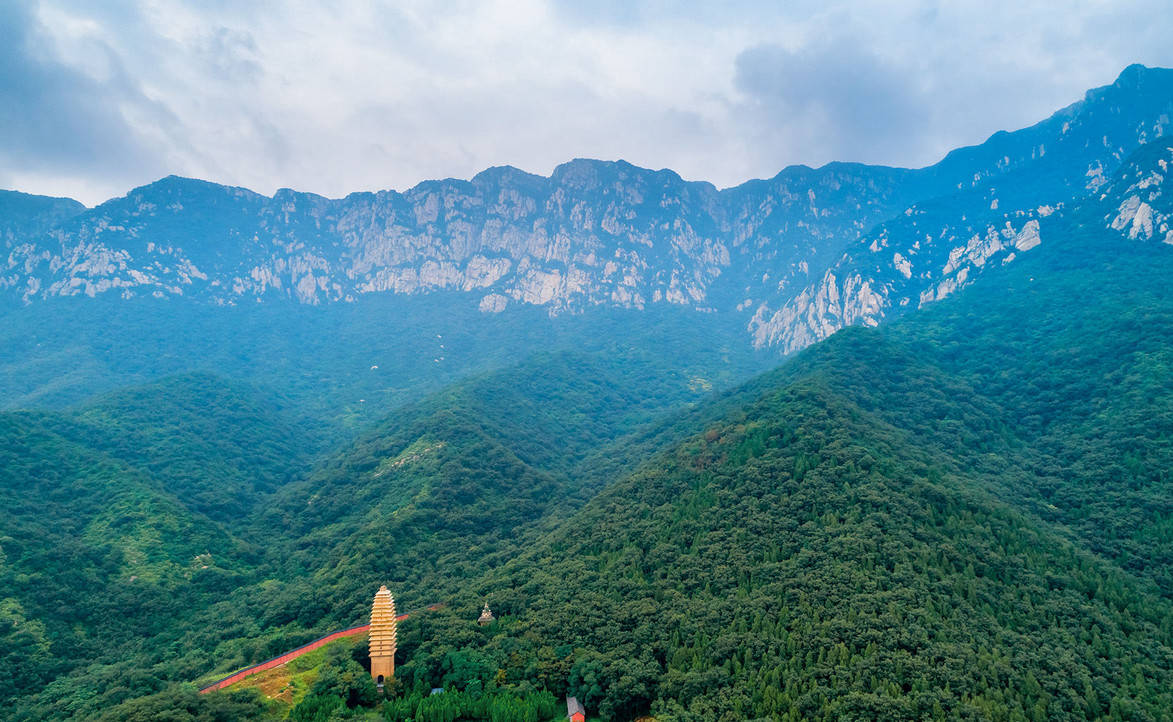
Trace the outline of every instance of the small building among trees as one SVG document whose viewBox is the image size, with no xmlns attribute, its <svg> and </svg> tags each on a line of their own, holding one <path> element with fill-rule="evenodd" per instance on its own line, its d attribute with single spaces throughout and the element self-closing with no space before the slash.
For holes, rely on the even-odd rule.
<svg viewBox="0 0 1173 722">
<path fill-rule="evenodd" d="M 482 611 L 477 621 L 482 626 L 494 622 L 495 618 L 491 612 L 487 600 L 486 601 Z"/>
</svg>

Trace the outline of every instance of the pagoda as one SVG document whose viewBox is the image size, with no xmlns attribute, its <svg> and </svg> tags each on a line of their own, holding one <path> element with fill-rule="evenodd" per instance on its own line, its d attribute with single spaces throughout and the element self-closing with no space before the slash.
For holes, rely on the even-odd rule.
<svg viewBox="0 0 1173 722">
<path fill-rule="evenodd" d="M 380 690 L 386 680 L 394 678 L 394 656 L 396 651 L 397 631 L 397 616 L 393 597 L 385 585 L 376 593 L 372 607 L 369 637 L 369 645 L 372 676 Z"/>
<path fill-rule="evenodd" d="M 477 621 L 481 625 L 489 624 L 496 620 L 495 619 L 491 612 L 487 600 L 486 601 L 482 611 Z"/>
</svg>

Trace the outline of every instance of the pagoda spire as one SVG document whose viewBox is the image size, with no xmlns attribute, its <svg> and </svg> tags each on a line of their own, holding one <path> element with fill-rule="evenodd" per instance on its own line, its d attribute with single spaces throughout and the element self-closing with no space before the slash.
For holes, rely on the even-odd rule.
<svg viewBox="0 0 1173 722">
<path fill-rule="evenodd" d="M 387 681 L 394 677 L 394 658 L 397 640 L 397 617 L 393 596 L 384 584 L 375 595 L 372 607 L 369 637 L 369 643 L 372 677 L 380 687 Z"/>
</svg>

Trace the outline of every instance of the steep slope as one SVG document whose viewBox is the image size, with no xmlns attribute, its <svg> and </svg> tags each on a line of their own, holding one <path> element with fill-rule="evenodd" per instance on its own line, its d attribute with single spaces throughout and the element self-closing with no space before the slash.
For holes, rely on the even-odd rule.
<svg viewBox="0 0 1173 722">
<path fill-rule="evenodd" d="M 958 303 L 927 311 L 915 322 L 892 328 L 909 342 L 930 349 L 943 368 L 971 379 L 977 392 L 1004 409 L 1004 421 L 1024 448 L 1004 472 L 1003 496 L 1073 530 L 1096 551 L 1115 560 L 1131 573 L 1155 580 L 1165 595 L 1173 594 L 1173 545 L 1168 530 L 1173 494 L 1173 450 L 1167 442 L 1173 434 L 1173 387 L 1168 369 L 1173 365 L 1173 310 L 1168 302 L 1168 259 L 1173 247 L 1158 242 L 1171 204 L 1163 190 L 1164 169 L 1173 158 L 1173 142 L 1164 139 L 1135 153 L 1097 197 L 1046 226 L 1055 239 L 1053 249 L 1023 262 L 1007 279 L 988 288 L 976 287 L 966 298 L 980 314 Z M 1134 224 L 1137 214 L 1149 220 Z"/>
<path fill-rule="evenodd" d="M 1170 227 L 1170 219 L 1173 214 L 1173 193 L 1167 184 L 1170 174 L 1170 165 L 1173 161 L 1173 145 L 1163 139 L 1151 143 L 1135 153 L 1122 167 L 1112 182 L 1099 197 L 1089 204 L 1089 214 L 1098 210 L 1109 227 L 1132 240 L 1158 240 L 1167 244 L 1173 244 L 1173 231 Z"/>
<path fill-rule="evenodd" d="M 873 324 L 906 308 L 937 300 L 972 281 L 989 263 L 1009 261 L 1038 244 L 1038 219 L 1102 186 L 1128 152 L 1163 135 L 1173 108 L 1173 71 L 1131 66 L 1112 85 L 1089 91 L 1084 100 L 1027 129 L 997 134 L 979 146 L 956 150 L 936 165 L 918 171 L 835 163 L 819 169 L 792 166 L 771 179 L 720 191 L 708 184 L 685 181 L 671 171 L 639 169 L 624 162 L 571 161 L 544 178 L 506 167 L 486 170 L 469 181 L 428 181 L 402 193 L 387 191 L 330 199 L 283 189 L 270 199 L 242 189 L 170 177 L 94 208 L 14 247 L 4 268 L 9 301 L 27 304 L 47 298 L 111 293 L 127 297 L 185 296 L 216 304 L 288 299 L 310 304 L 349 302 L 372 293 L 422 294 L 445 290 L 463 294 L 485 314 L 518 305 L 534 305 L 553 315 L 597 306 L 641 309 L 660 304 L 723 314 L 730 326 L 748 329 L 753 343 L 790 353 L 848 324 Z"/>
<path fill-rule="evenodd" d="M 171 176 L 91 210 L 13 252 L 8 261 L 14 291 L 23 303 L 50 297 L 115 293 L 124 296 L 191 296 L 222 305 L 260 298 L 289 298 L 310 304 L 351 300 L 371 292 L 416 293 L 451 289 L 474 294 L 481 310 L 494 314 L 515 303 L 539 305 L 553 313 L 597 305 L 640 308 L 659 302 L 709 309 L 708 291 L 718 277 L 754 264 L 753 276 L 833 256 L 841 245 L 907 201 L 908 171 L 841 164 L 817 170 L 799 167 L 783 170 L 773 181 L 757 181 L 724 193 L 707 184 L 686 182 L 670 171 L 651 171 L 626 164 L 578 159 L 558 167 L 548 179 L 509 168 L 488 169 L 469 181 L 428 181 L 406 192 L 359 193 L 335 201 L 285 190 L 268 199 L 246 190 Z"/>
<path fill-rule="evenodd" d="M 561 686 L 557 670 L 568 676 L 570 690 L 608 717 L 624 719 L 651 709 L 659 718 L 713 719 L 750 717 L 899 719 L 1099 717 L 1124 704 L 1153 715 L 1167 709 L 1172 640 L 1163 628 L 1171 604 L 1032 519 L 989 499 L 976 479 L 942 453 L 841 395 L 836 380 L 815 374 L 780 391 L 604 493 L 560 532 L 475 591 L 488 596 L 503 621 L 499 636 L 469 634 L 475 599 L 469 599 L 423 632 L 425 641 L 400 670 L 406 680 L 425 679 L 459 686 L 500 667 L 511 681 L 527 679 Z M 835 372 L 867 385 L 879 369 L 905 388 L 872 389 L 880 403 L 894 390 L 912 419 L 929 427 L 955 409 L 929 368 L 864 336 L 833 350 L 852 357 Z M 476 665 L 440 666 L 457 649 Z M 974 440 L 997 449 L 994 427 Z M 983 423 L 966 413 L 966 428 Z"/>
<path fill-rule="evenodd" d="M 149 473 L 170 494 L 194 512 L 230 526 L 246 517 L 262 497 L 305 473 L 310 462 L 304 450 L 308 440 L 275 404 L 255 389 L 205 373 L 169 377 L 147 385 L 120 390 L 75 409 L 67 417 L 44 413 L 41 421 L 65 437 Z"/>
<path fill-rule="evenodd" d="M 9 414 L 0 416 L 0 540 L 0 597 L 3 610 L 4 659 L 0 663 L 0 696 L 9 704 L 13 697 L 33 694 L 77 663 L 102 659 L 112 663 L 129 650 L 138 650 L 141 640 L 179 623 L 195 597 L 206 603 L 215 587 L 236 574 L 241 554 L 235 542 L 212 522 L 189 511 L 146 474 L 59 435 L 32 419 Z"/>
<path fill-rule="evenodd" d="M 1088 91 L 1086 97 L 1035 126 L 1010 133 L 997 133 L 982 145 L 953 151 L 941 163 L 919 172 L 926 191 L 915 202 L 844 247 L 844 254 L 823 272 L 812 273 L 811 283 L 778 301 L 757 307 L 750 327 L 755 343 L 795 351 L 850 324 L 872 325 L 943 298 L 975 282 L 984 271 L 1009 263 L 1051 238 L 1039 227 L 1051 214 L 1102 191 L 1126 157 L 1141 145 L 1161 140 L 1173 115 L 1173 71 L 1129 66 L 1112 85 Z"/>
<path fill-rule="evenodd" d="M 86 210 L 84 205 L 71 199 L 40 196 L 5 190 L 0 192 L 0 238 L 3 242 L 4 248 L 10 252 L 19 244 L 36 238 L 54 227 Z M 0 279 L 0 288 L 8 288 L 9 279 Z"/>
</svg>

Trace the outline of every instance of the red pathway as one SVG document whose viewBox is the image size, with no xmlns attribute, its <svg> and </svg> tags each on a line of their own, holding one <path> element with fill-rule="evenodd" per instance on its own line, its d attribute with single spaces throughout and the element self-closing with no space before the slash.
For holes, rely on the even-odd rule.
<svg viewBox="0 0 1173 722">
<path fill-rule="evenodd" d="M 210 685 L 199 690 L 200 695 L 216 690 L 223 689 L 247 677 L 287 663 L 305 654 L 341 638 L 359 635 L 368 632 L 370 628 L 369 623 L 329 634 L 291 651 L 234 673 L 215 682 Z M 427 607 L 397 616 L 397 621 L 405 620 L 412 614 L 425 610 L 433 610 L 443 607 L 442 602 Z"/>
</svg>

